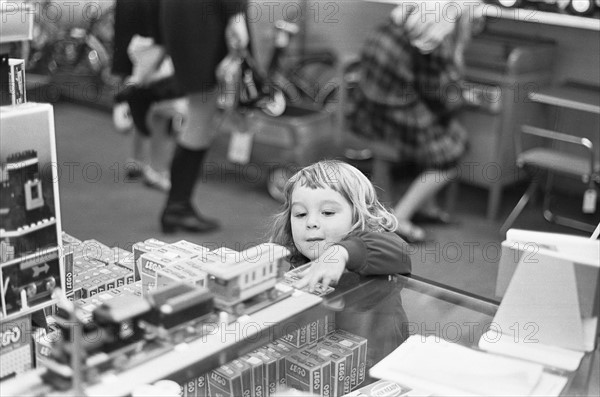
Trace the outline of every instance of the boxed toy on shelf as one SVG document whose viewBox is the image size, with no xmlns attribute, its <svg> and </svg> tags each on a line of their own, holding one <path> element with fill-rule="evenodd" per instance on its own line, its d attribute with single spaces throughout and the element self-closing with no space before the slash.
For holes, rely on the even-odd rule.
<svg viewBox="0 0 600 397">
<path fill-rule="evenodd" d="M 55 144 L 53 107 L 48 104 L 27 103 L 16 106 L 0 106 L 0 136 L 2 144 L 0 148 L 0 268 L 2 309 L 0 313 L 0 320 L 7 319 L 51 304 L 53 289 L 63 286 L 60 213 L 58 189 L 58 171 Z"/>
</svg>

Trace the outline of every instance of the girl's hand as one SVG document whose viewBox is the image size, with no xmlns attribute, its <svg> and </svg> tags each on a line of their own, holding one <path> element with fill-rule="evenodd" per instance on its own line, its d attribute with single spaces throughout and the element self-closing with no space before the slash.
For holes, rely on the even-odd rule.
<svg viewBox="0 0 600 397">
<path fill-rule="evenodd" d="M 343 247 L 339 245 L 332 245 L 324 251 L 324 253 L 315 260 L 311 262 L 310 268 L 304 272 L 301 279 L 293 286 L 299 289 L 308 286 L 309 292 L 313 292 L 318 281 L 325 287 L 336 284 L 339 280 L 345 270 L 349 255 L 348 251 Z"/>
</svg>

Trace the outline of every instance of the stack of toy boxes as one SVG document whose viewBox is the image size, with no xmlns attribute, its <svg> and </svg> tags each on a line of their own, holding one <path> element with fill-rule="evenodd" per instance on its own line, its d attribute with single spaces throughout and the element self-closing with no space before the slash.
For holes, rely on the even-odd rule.
<svg viewBox="0 0 600 397">
<path fill-rule="evenodd" d="M 209 256 L 209 250 L 205 247 L 189 242 L 182 240 L 174 243 L 161 246 L 143 254 L 140 257 L 142 292 L 144 296 L 160 286 L 164 286 L 179 281 L 190 282 L 196 285 L 205 286 L 207 275 L 199 266 Z"/>
<path fill-rule="evenodd" d="M 343 348 L 348 349 L 352 352 L 352 366 L 350 370 L 350 386 L 352 390 L 362 384 L 366 378 L 367 345 L 367 339 L 350 333 L 343 330 L 338 329 L 326 337 L 324 342 L 332 342 L 332 347 L 338 347 L 340 353 L 344 351 Z"/>
<path fill-rule="evenodd" d="M 274 394 L 279 386 L 287 384 L 285 365 L 287 357 L 296 350 L 279 342 L 274 342 L 257 349 L 213 370 L 208 373 L 208 388 L 211 396 L 255 396 L 268 397 Z"/>
<path fill-rule="evenodd" d="M 182 387 L 183 391 L 182 397 L 206 397 L 210 396 L 208 386 L 207 380 L 208 374 L 204 374 L 186 382 Z"/>
<path fill-rule="evenodd" d="M 326 395 L 330 397 L 331 383 L 330 363 L 315 354 L 312 354 L 308 348 L 300 350 L 286 358 L 286 370 L 287 386 L 293 389 L 310 393 L 316 395 L 321 395 L 325 391 Z"/>
<path fill-rule="evenodd" d="M 307 348 L 322 340 L 333 330 L 334 321 L 331 313 L 326 313 L 321 317 L 300 327 L 294 331 L 286 335 L 279 340 L 280 343 L 289 345 L 293 349 L 293 353 L 286 356 L 286 382 L 288 386 L 298 390 L 308 392 L 319 395 L 330 395 L 331 386 L 330 377 L 330 364 Z"/>
<path fill-rule="evenodd" d="M 343 395 L 351 391 L 350 379 L 350 375 L 352 367 L 352 359 L 353 357 L 352 350 L 346 348 L 342 346 L 338 346 L 330 341 L 325 340 L 310 349 L 311 353 L 315 354 L 324 359 L 328 360 L 330 364 L 330 374 L 331 376 L 330 391 L 331 396 L 338 397 Z"/>
<path fill-rule="evenodd" d="M 230 397 L 235 396 L 261 396 L 268 397 L 275 394 L 278 388 L 287 387 L 316 395 L 327 397 L 338 397 L 347 394 L 364 382 L 366 375 L 366 361 L 367 343 L 366 339 L 341 330 L 336 330 L 315 344 L 298 348 L 291 346 L 282 339 L 277 340 L 257 349 L 211 371 L 206 376 L 209 395 L 214 396 Z M 198 393 L 198 382 L 194 380 L 188 382 L 188 389 Z M 187 392 L 189 396 L 194 395 Z"/>
<path fill-rule="evenodd" d="M 295 348 L 301 348 L 313 344 L 322 339 L 328 334 L 332 332 L 335 323 L 334 318 L 334 313 L 330 312 L 319 318 L 302 326 L 282 337 L 282 341 Z"/>
<path fill-rule="evenodd" d="M 168 244 L 167 243 L 153 238 L 151 238 L 142 242 L 138 242 L 132 245 L 132 249 L 133 253 L 134 273 L 134 280 L 137 281 L 141 280 L 141 256 L 154 250 L 162 247 Z"/>
<path fill-rule="evenodd" d="M 142 298 L 141 289 L 141 282 L 136 282 L 136 283 L 124 285 L 109 290 L 103 291 L 86 298 L 78 299 L 77 304 L 83 316 L 84 321 L 88 322 L 92 322 L 92 314 L 94 310 L 105 302 L 120 296 L 134 296 Z"/>
<path fill-rule="evenodd" d="M 65 272 L 65 294 L 68 299 L 72 301 L 80 298 L 81 293 L 80 289 L 75 296 L 74 281 L 75 276 L 74 271 L 74 259 L 75 251 L 78 250 L 82 243 L 82 241 L 64 232 L 61 233 L 61 238 L 63 246 L 63 251 L 62 255 Z"/>
<path fill-rule="evenodd" d="M 298 390 L 324 396 L 342 396 L 359 386 L 366 379 L 366 361 L 367 343 L 366 339 L 341 330 L 336 330 L 319 343 L 299 349 L 286 359 L 286 374 L 288 386 Z"/>
<path fill-rule="evenodd" d="M 208 373 L 207 377 L 210 396 L 230 396 L 247 395 L 268 397 L 275 394 L 278 388 L 288 386 L 301 391 L 311 392 L 316 395 L 333 396 L 334 384 L 333 377 L 338 376 L 340 366 L 342 374 L 348 373 L 347 380 L 348 388 L 345 390 L 350 391 L 350 372 L 353 362 L 353 349 L 338 348 L 344 352 L 342 365 L 333 360 L 339 358 L 334 354 L 333 358 L 318 350 L 316 343 L 320 341 L 325 342 L 331 321 L 329 316 L 324 316 L 300 328 L 304 330 L 305 337 L 296 337 L 291 345 L 289 337 L 279 339 L 240 357 Z M 342 386 L 338 395 L 342 395 Z M 297 344 L 302 340 L 304 345 Z M 362 338 L 351 336 L 357 339 Z"/>
<path fill-rule="evenodd" d="M 125 285 L 134 283 L 134 274 L 130 264 L 131 259 L 133 254 L 123 249 L 117 247 L 111 248 L 103 244 L 96 240 L 86 240 L 77 245 L 71 241 L 69 245 L 72 255 L 72 272 L 73 276 L 72 291 L 67 289 L 67 297 L 75 300 L 88 298 L 100 293 Z M 69 276 L 71 264 L 66 267 L 67 280 L 66 284 L 69 284 Z"/>
</svg>

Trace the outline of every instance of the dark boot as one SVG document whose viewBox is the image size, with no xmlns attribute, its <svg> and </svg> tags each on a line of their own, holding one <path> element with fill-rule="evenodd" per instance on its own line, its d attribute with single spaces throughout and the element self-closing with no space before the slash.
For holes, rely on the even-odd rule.
<svg viewBox="0 0 600 397">
<path fill-rule="evenodd" d="M 219 225 L 217 221 L 205 218 L 195 211 L 191 203 L 191 196 L 198 177 L 201 171 L 201 166 L 207 150 L 189 150 L 178 145 L 175 150 L 170 170 L 171 174 L 171 188 L 169 192 L 167 203 L 161 217 L 161 225 L 163 233 L 173 233 L 179 229 L 190 232 L 208 232 L 218 229 Z"/>
<path fill-rule="evenodd" d="M 166 234 L 175 232 L 178 230 L 200 233 L 205 232 L 210 232 L 218 229 L 219 225 L 217 221 L 203 217 L 201 214 L 197 213 L 189 203 L 168 203 L 162 215 L 161 222 L 162 232 Z"/>
</svg>

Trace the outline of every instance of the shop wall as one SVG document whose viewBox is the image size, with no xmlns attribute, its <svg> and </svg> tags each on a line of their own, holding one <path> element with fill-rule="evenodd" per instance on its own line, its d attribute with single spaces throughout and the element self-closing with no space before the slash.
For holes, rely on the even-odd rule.
<svg viewBox="0 0 600 397">
<path fill-rule="evenodd" d="M 358 53 L 369 31 L 378 25 L 385 22 L 394 5 L 364 0 L 333 1 L 323 0 L 306 0 L 306 27 L 305 44 L 307 49 L 328 47 L 335 49 L 341 56 Z M 527 36 L 554 40 L 557 44 L 557 55 L 555 59 L 553 81 L 557 83 L 567 80 L 573 80 L 600 87 L 600 35 L 598 31 L 495 18 L 488 18 L 487 29 L 493 32 Z M 590 138 L 594 143 L 598 155 L 600 155 L 600 138 L 597 132 L 600 128 L 600 118 L 596 115 L 587 114 L 580 112 L 561 111 L 561 113 L 548 112 L 546 127 L 553 128 L 569 133 L 578 134 Z"/>
<path fill-rule="evenodd" d="M 554 40 L 558 47 L 558 55 L 555 60 L 555 81 L 574 80 L 586 82 L 596 86 L 600 84 L 600 33 L 596 31 L 581 29 L 507 20 L 490 20 L 488 27 L 493 31 L 517 34 L 534 37 L 539 37 Z"/>
<path fill-rule="evenodd" d="M 358 51 L 367 33 L 374 27 L 385 21 L 394 5 L 364 0 L 333 1 L 323 0 L 304 0 L 307 4 L 306 33 L 306 48 L 323 47 L 329 47 L 334 48 L 341 53 Z M 555 40 L 558 45 L 558 53 L 555 66 L 555 81 L 561 81 L 567 79 L 583 80 L 595 85 L 600 85 L 600 50 L 600 34 L 596 31 L 501 19 L 488 19 L 488 28 L 499 33 L 503 32 L 534 37 L 540 37 Z M 317 9 L 320 13 L 315 17 Z"/>
<path fill-rule="evenodd" d="M 306 45 L 307 49 L 327 47 L 333 48 L 341 54 L 358 52 L 362 46 L 366 36 L 374 27 L 385 22 L 394 6 L 390 4 L 380 3 L 361 0 L 335 1 L 319 0 L 306 0 Z"/>
</svg>

